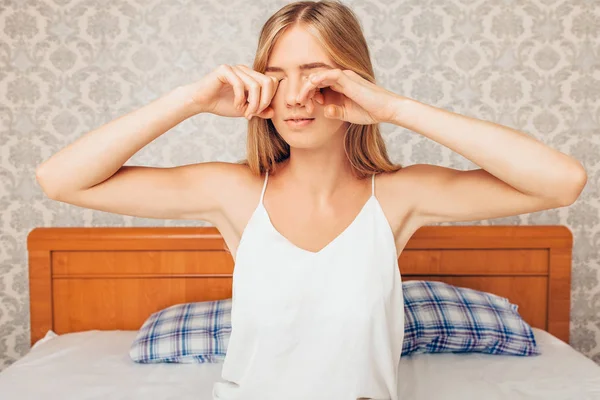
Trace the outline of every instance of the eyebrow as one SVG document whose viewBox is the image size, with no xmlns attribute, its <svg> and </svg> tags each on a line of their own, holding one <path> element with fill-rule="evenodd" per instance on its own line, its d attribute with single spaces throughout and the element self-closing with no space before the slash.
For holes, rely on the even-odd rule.
<svg viewBox="0 0 600 400">
<path fill-rule="evenodd" d="M 331 65 L 321 62 L 312 62 L 314 63 L 302 64 L 299 67 L 300 70 L 307 70 L 317 68 L 321 68 L 334 69 Z M 283 72 L 283 69 L 281 67 L 271 66 L 267 66 L 265 70 L 265 72 Z"/>
</svg>

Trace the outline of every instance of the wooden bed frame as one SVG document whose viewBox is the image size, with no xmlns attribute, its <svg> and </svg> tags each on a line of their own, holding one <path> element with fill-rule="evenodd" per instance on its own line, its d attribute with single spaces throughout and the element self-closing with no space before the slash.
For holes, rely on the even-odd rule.
<svg viewBox="0 0 600 400">
<path fill-rule="evenodd" d="M 103 228 L 34 228 L 28 236 L 31 336 L 32 345 L 51 330 L 58 334 L 88 330 L 138 330 L 150 314 L 174 304 L 227 298 L 231 297 L 231 279 L 234 263 L 218 230 L 213 227 L 109 227 Z M 419 229 L 408 242 L 398 261 L 403 280 L 423 279 L 444 281 L 451 284 L 490 292 L 506 297 L 519 306 L 519 313 L 532 327 L 541 328 L 569 344 L 572 237 L 570 230 L 564 226 L 427 226 Z"/>
</svg>

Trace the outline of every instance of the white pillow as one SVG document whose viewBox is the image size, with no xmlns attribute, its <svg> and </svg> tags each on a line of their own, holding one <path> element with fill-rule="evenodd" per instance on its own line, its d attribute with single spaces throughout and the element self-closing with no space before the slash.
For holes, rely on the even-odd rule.
<svg viewBox="0 0 600 400">
<path fill-rule="evenodd" d="M 60 336 L 51 330 L 48 330 L 48 331 L 44 337 L 40 339 L 32 346 L 30 350 L 37 347 L 37 346 L 54 338 L 58 336 Z"/>
</svg>

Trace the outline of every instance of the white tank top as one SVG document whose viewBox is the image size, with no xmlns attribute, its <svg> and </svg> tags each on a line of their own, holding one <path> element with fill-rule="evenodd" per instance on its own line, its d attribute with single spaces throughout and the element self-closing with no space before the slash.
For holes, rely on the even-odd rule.
<svg viewBox="0 0 600 400">
<path fill-rule="evenodd" d="M 394 235 L 374 192 L 375 174 L 372 178 L 372 195 L 349 226 L 321 250 L 314 252 L 296 246 L 275 229 L 263 204 L 268 178 L 267 171 L 259 202 L 240 239 L 233 275 L 232 294 L 231 334 L 222 370 L 223 381 L 215 382 L 213 389 L 213 400 L 353 400 L 358 399 L 397 400 L 397 376 L 404 335 L 404 307 L 400 272 L 398 266 Z"/>
</svg>

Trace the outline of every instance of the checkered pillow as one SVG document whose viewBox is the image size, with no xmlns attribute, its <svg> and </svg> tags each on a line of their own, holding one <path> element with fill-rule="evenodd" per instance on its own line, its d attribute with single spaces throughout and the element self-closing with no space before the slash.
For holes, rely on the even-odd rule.
<svg viewBox="0 0 600 400">
<path fill-rule="evenodd" d="M 417 353 L 457 353 L 478 352 L 482 353 L 527 356 L 540 354 L 531 328 L 520 316 L 517 311 L 518 307 L 507 299 L 496 295 L 467 288 L 456 287 L 442 282 L 428 281 L 405 281 L 403 285 L 405 320 L 405 333 L 402 356 Z"/>
<path fill-rule="evenodd" d="M 190 303 L 174 305 L 152 314 L 143 324 L 130 348 L 130 356 L 133 361 L 141 363 L 211 363 L 222 362 L 224 359 L 231 331 L 231 298 L 222 300 Z"/>
<path fill-rule="evenodd" d="M 403 285 L 405 328 L 402 356 L 417 353 L 455 353 L 480 352 L 484 353 L 527 356 L 540 354 L 530 327 L 517 313 L 518 306 L 510 303 L 508 299 L 489 293 L 433 281 L 404 281 Z M 174 305 L 151 315 L 144 323 L 131 346 L 130 355 L 134 361 L 144 363 L 214 363 L 223 361 L 231 332 L 231 298 L 222 300 Z"/>
</svg>

